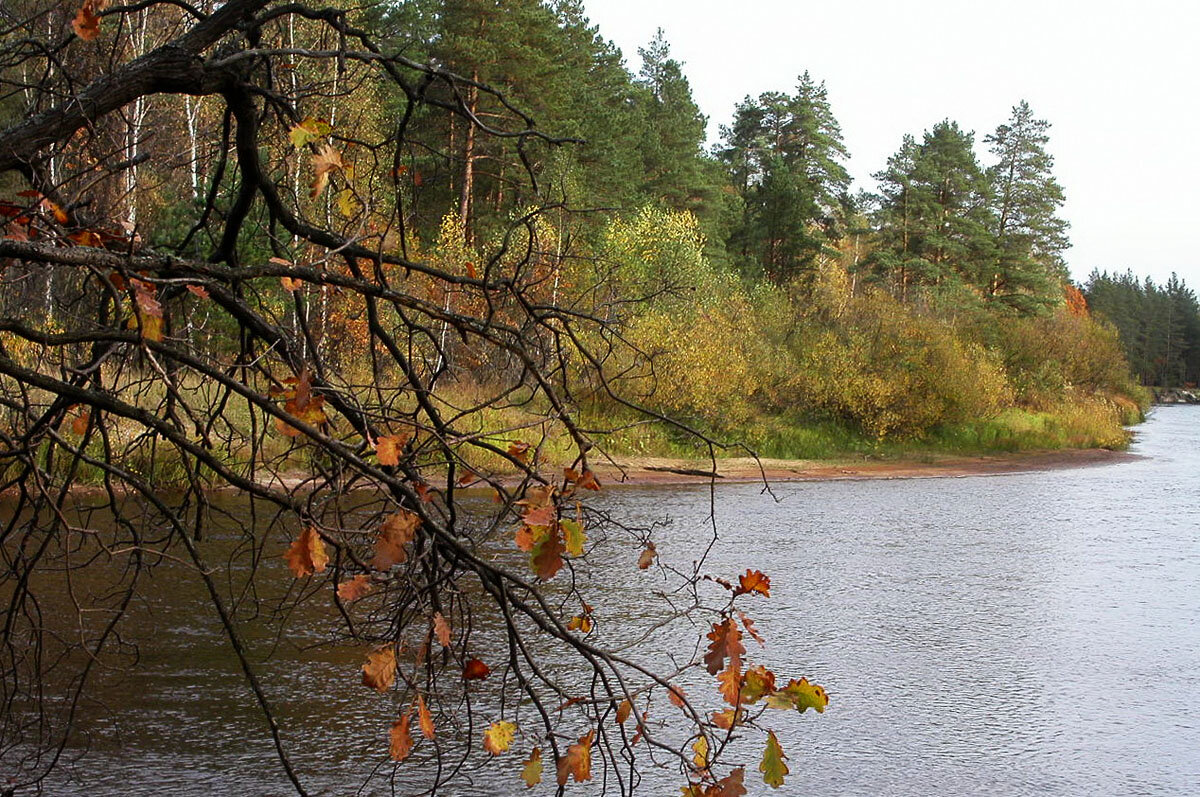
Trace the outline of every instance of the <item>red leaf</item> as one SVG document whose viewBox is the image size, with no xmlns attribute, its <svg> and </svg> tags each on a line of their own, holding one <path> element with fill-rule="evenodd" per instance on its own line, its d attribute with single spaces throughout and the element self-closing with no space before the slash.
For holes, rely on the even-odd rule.
<svg viewBox="0 0 1200 797">
<path fill-rule="evenodd" d="M 463 680 L 482 680 L 487 678 L 490 674 L 490 669 L 485 663 L 478 659 L 472 657 L 466 664 L 463 671 Z"/>
</svg>

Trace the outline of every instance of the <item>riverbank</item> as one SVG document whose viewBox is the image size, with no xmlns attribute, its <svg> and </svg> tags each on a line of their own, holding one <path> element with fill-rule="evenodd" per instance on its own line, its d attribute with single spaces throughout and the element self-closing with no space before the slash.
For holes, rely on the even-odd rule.
<svg viewBox="0 0 1200 797">
<path fill-rule="evenodd" d="M 924 460 L 882 460 L 859 459 L 832 461 L 737 458 L 718 458 L 714 475 L 712 460 L 691 460 L 651 457 L 616 458 L 611 462 L 596 465 L 593 469 L 603 486 L 637 486 L 708 483 L 713 480 L 724 483 L 933 478 L 955 478 L 1106 465 L 1137 460 L 1140 456 L 1128 452 L 1105 449 L 1068 449 L 1048 451 L 1036 451 L 980 456 L 953 456 L 935 457 Z"/>
</svg>

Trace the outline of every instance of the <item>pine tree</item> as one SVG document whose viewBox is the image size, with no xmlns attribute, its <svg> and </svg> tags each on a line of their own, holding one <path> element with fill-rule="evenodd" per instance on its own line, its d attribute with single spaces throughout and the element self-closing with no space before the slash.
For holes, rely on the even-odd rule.
<svg viewBox="0 0 1200 797">
<path fill-rule="evenodd" d="M 987 297 L 1028 313 L 1060 300 L 1062 282 L 1068 277 L 1061 253 L 1069 246 L 1066 231 L 1069 225 L 1056 214 L 1064 202 L 1063 190 L 1052 175 L 1053 158 L 1045 151 L 1050 123 L 1035 118 L 1028 104 L 1024 100 L 1013 108 L 1010 120 L 985 139 L 998 161 L 987 170 L 993 189 L 994 234 L 997 250 L 996 266 L 984 293 Z"/>
<path fill-rule="evenodd" d="M 725 145 L 720 154 L 745 205 L 743 220 L 731 237 L 731 247 L 760 266 L 768 275 L 783 282 L 810 268 L 838 237 L 837 211 L 851 181 L 842 162 L 849 157 L 841 137 L 841 130 L 832 112 L 824 83 L 816 83 L 806 71 L 800 78 L 795 95 L 771 92 L 754 99 L 748 97 L 737 107 L 733 126 L 721 129 Z"/>
<path fill-rule="evenodd" d="M 899 286 L 899 295 L 907 297 L 912 285 L 947 287 L 960 283 L 979 291 L 987 279 L 995 250 L 990 233 L 993 221 L 989 204 L 991 188 L 973 152 L 973 134 L 962 131 L 956 123 L 945 119 L 926 132 L 920 145 L 907 135 L 899 151 L 889 161 L 887 169 L 875 175 L 881 186 L 876 217 L 880 232 L 880 245 L 870 261 L 877 275 L 890 278 Z"/>
</svg>

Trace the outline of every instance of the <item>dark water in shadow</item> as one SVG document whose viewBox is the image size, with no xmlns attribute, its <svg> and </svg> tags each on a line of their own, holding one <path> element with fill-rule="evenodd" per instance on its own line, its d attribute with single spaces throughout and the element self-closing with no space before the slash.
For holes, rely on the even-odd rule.
<svg viewBox="0 0 1200 797">
<path fill-rule="evenodd" d="M 752 612 L 769 643 L 755 660 L 826 685 L 832 701 L 825 715 L 782 713 L 772 721 L 791 760 L 788 786 L 771 793 L 750 763 L 750 794 L 882 795 L 979 794 L 1200 794 L 1200 408 L 1159 408 L 1139 431 L 1135 462 L 1073 470 L 967 478 L 781 484 L 775 487 L 778 503 L 751 485 L 719 486 L 714 499 L 723 535 L 706 570 L 728 577 L 752 566 L 772 575 L 772 597 Z M 84 712 L 93 752 L 62 771 L 50 794 L 200 795 L 288 793 L 257 712 L 200 589 L 181 569 L 161 572 L 142 610 L 151 629 L 138 673 L 106 682 L 102 705 Z M 357 684 L 358 651 L 301 652 L 285 644 L 260 669 L 288 729 L 287 741 L 315 793 L 350 794 L 386 756 L 384 736 L 395 711 Z M 708 489 L 691 487 L 612 491 L 612 507 L 645 520 L 673 518 L 659 545 L 663 556 L 685 564 L 707 539 Z M 610 616 L 647 617 L 646 577 L 633 568 L 631 559 L 592 571 L 594 603 Z M 518 793 L 515 759 L 505 772 L 441 794 L 484 795 Z M 677 794 L 679 779 L 648 776 L 637 793 Z M 643 645 L 651 659 L 685 638 L 657 635 Z M 320 638 L 322 619 L 315 619 L 310 638 Z M 370 784 L 362 793 L 389 793 Z M 532 794 L 553 793 L 545 783 Z"/>
</svg>

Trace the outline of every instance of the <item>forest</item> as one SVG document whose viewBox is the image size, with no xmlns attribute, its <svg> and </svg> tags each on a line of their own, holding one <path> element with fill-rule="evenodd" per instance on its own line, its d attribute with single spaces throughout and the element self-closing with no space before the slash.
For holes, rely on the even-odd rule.
<svg viewBox="0 0 1200 797">
<path fill-rule="evenodd" d="M 684 70 L 661 35 L 640 50 L 635 72 L 574 1 L 417 0 L 369 5 L 151 0 L 136 4 L 15 0 L 0 9 L 0 463 L 3 624 L 3 762 L 22 786 L 38 787 L 76 739 L 75 712 L 97 675 L 138 665 L 128 620 L 155 568 L 182 561 L 203 585 L 291 786 L 308 794 L 254 648 L 256 622 L 280 639 L 298 610 L 320 603 L 340 624 L 333 638 L 362 652 L 361 680 L 393 717 L 381 733 L 394 789 L 420 761 L 427 794 L 460 776 L 467 763 L 521 750 L 524 781 L 583 782 L 602 771 L 606 790 L 632 794 L 644 763 L 676 770 L 685 795 L 743 795 L 749 735 L 764 783 L 779 788 L 789 770 L 772 718 L 784 710 L 823 712 L 830 699 L 821 686 L 752 662 L 744 642 L 762 639 L 747 612 L 771 596 L 770 573 L 707 573 L 704 559 L 672 565 L 659 525 L 629 526 L 593 502 L 602 485 L 592 467 L 634 453 L 709 460 L 730 454 L 796 458 L 1121 446 L 1147 403 L 1146 383 L 1195 380 L 1196 300 L 1187 288 L 1096 274 L 1081 291 L 1066 275 L 1064 197 L 1047 150 L 1051 124 L 1020 100 L 979 140 L 948 117 L 904 138 L 877 174 L 878 193 L 852 193 L 841 130 L 819 74 L 746 97 L 712 148 Z M 651 593 L 673 620 L 698 623 L 696 649 L 652 668 L 603 637 L 604 612 L 588 602 L 588 562 L 628 555 L 628 571 L 659 577 Z M 214 489 L 245 499 L 243 515 L 215 505 Z M 679 684 L 699 676 L 708 689 L 687 694 Z M 65 593 L 71 604 L 43 615 Z"/>
<path fill-rule="evenodd" d="M 1092 315 L 1062 265 L 1068 227 L 1059 214 L 1064 198 L 1046 148 L 1051 126 L 1022 101 L 981 141 L 989 155 L 980 163 L 974 135 L 947 118 L 905 138 L 877 174 L 878 194 L 851 193 L 841 132 L 822 81 L 805 72 L 790 90 L 747 96 L 711 150 L 686 76 L 661 35 L 639 51 L 636 73 L 587 20 L 579 3 L 510 2 L 499 16 L 488 2 L 416 2 L 362 11 L 380 46 L 500 89 L 494 96 L 470 88 L 459 98 L 435 84 L 420 88 L 434 101 L 402 118 L 410 145 L 385 160 L 361 139 L 389 128 L 402 113 L 396 99 L 342 64 L 303 57 L 330 45 L 291 25 L 283 48 L 291 53 L 276 79 L 322 97 L 294 122 L 274 167 L 290 192 L 345 233 L 435 261 L 464 275 L 505 257 L 511 223 L 539 206 L 534 247 L 551 301 L 605 294 L 606 314 L 645 353 L 656 380 L 633 368 L 625 372 L 623 388 L 645 405 L 741 440 L 771 456 L 823 456 L 917 442 L 954 449 L 1120 445 L 1120 424 L 1137 415 L 1138 384 L 1182 378 L 1184 313 L 1179 314 L 1171 367 L 1157 362 L 1146 333 L 1133 333 L 1101 283 L 1093 280 L 1086 297 L 1102 311 Z M 201 206 L 226 214 L 236 197 L 220 144 L 229 119 L 203 98 L 169 96 L 140 99 L 89 157 L 128 164 L 121 179 L 98 182 L 88 212 L 120 223 L 109 234 L 181 253 L 200 253 L 215 243 L 191 223 Z M 303 288 L 303 322 L 330 357 L 363 361 L 365 311 L 336 295 Z M 43 306 L 48 330 L 60 326 L 79 287 L 68 273 L 45 270 L 6 280 L 3 300 L 9 308 Z M 502 138 L 484 137 L 440 106 L 459 99 L 482 124 L 499 126 L 530 116 L 544 133 L 577 142 L 557 147 L 531 140 L 512 150 Z M 180 306 L 171 330 L 207 347 L 232 343 L 194 300 Z M 442 389 L 470 394 L 480 373 L 469 351 L 446 339 Z M 688 453 L 687 441 L 657 429 L 614 436 L 613 445 L 636 452 Z M 245 258 L 304 260 L 304 250 L 244 233 Z M 146 48 L 163 35 L 164 20 L 143 13 L 125 45 Z M 583 404 L 596 425 L 621 425 L 620 409 L 599 397 Z M 14 196 L 6 205 L 11 235 L 23 236 L 28 204 Z M 1111 323 L 1116 323 L 1138 378 L 1128 373 Z M 403 216 L 403 229 L 386 229 L 379 220 L 393 210 Z M 64 166 L 51 154 L 44 167 L 53 181 Z M 24 98 L 9 96 L 8 114 L 22 114 Z M 521 183 L 527 168 L 537 177 L 537 193 Z M 288 305 L 287 291 L 279 287 L 273 300 Z M 453 292 L 429 300 L 454 304 Z"/>
</svg>

